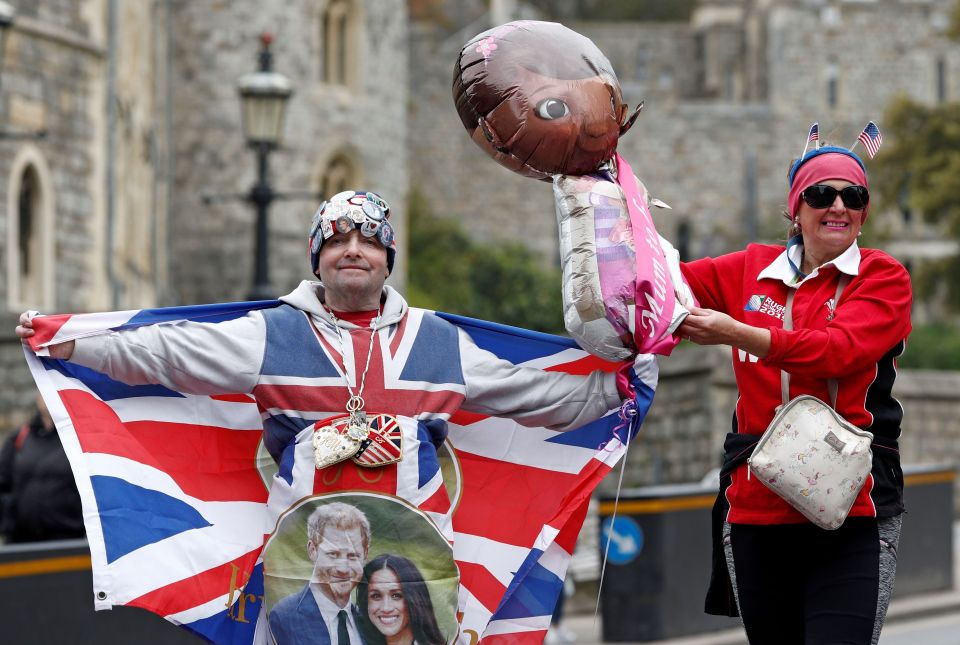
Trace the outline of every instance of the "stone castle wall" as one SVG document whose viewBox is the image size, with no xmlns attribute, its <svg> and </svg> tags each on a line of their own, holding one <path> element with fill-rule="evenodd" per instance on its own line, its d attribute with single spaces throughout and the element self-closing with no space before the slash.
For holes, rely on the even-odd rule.
<svg viewBox="0 0 960 645">
<path fill-rule="evenodd" d="M 946 100 L 960 99 L 960 46 L 943 35 L 952 3 L 945 0 L 914 2 L 818 2 L 794 0 L 769 0 L 744 11 L 736 24 L 697 25 L 684 23 L 626 24 L 569 21 L 568 26 L 591 38 L 610 59 L 631 106 L 645 100 L 645 110 L 618 148 L 653 194 L 670 204 L 674 210 L 655 215 L 660 232 L 674 241 L 680 222 L 687 222 L 692 234 L 691 256 L 723 253 L 754 239 L 773 241 L 783 237 L 787 165 L 801 153 L 809 125 L 818 120 L 823 138 L 849 147 L 869 119 L 882 123 L 884 108 L 900 94 L 931 104 L 939 100 L 937 70 L 942 65 Z M 411 41 L 412 60 L 420 62 L 413 80 L 410 148 L 414 182 L 432 199 L 435 211 L 462 219 L 473 233 L 484 239 L 520 239 L 539 251 L 548 263 L 556 261 L 556 232 L 549 186 L 513 174 L 494 163 L 469 140 L 456 115 L 450 93 L 453 63 L 461 45 L 489 25 L 474 23 L 472 32 L 436 34 L 436 28 L 420 27 Z M 875 213 L 870 226 L 898 236 L 920 232 L 906 230 L 897 213 Z M 727 67 L 698 57 L 699 50 L 730 58 Z M 836 103 L 831 105 L 828 82 L 834 78 Z M 727 69 L 730 79 L 722 79 L 718 69 Z"/>
<path fill-rule="evenodd" d="M 66 308 L 81 308 L 96 298 L 96 291 L 102 287 L 102 272 L 91 260 L 88 250 L 102 245 L 93 191 L 98 176 L 97 129 L 93 108 L 102 111 L 102 95 L 98 80 L 102 75 L 105 53 L 104 42 L 91 36 L 83 10 L 85 3 L 63 1 L 40 4 L 15 1 L 19 18 L 7 41 L 0 92 L 4 130 L 23 133 L 47 130 L 45 140 L 7 139 L 0 141 L 0 205 L 0 302 L 4 311 L 14 305 L 53 305 Z M 54 272 L 52 303 L 45 301 L 41 294 L 24 294 L 18 303 L 11 303 L 7 275 L 8 251 L 11 216 L 17 215 L 10 207 L 10 187 L 14 161 L 23 155 L 44 160 L 50 172 L 51 186 L 43 198 L 54 201 L 56 231 L 53 246 L 54 258 L 48 260 Z"/>
<path fill-rule="evenodd" d="M 173 51 L 171 79 L 173 130 L 176 134 L 172 210 L 171 256 L 176 258 L 171 277 L 174 299 L 185 303 L 243 299 L 251 286 L 254 214 L 251 205 L 234 199 L 206 206 L 201 200 L 202 194 L 246 194 L 254 182 L 255 160 L 242 141 L 236 80 L 255 69 L 259 34 L 266 29 L 274 34 L 274 70 L 288 76 L 295 89 L 287 108 L 282 148 L 271 156 L 271 180 L 275 191 L 309 193 L 319 191 L 321 174 L 333 155 L 344 152 L 356 162 L 360 185 L 380 192 L 390 204 L 398 235 L 405 235 L 405 204 L 409 180 L 406 145 L 407 131 L 407 21 L 403 2 L 354 2 L 362 9 L 351 87 L 326 85 L 322 79 L 320 38 L 324 3 L 267 3 L 243 0 L 229 3 L 176 2 L 172 20 Z M 316 196 L 273 203 L 270 212 L 270 272 L 277 295 L 288 292 L 302 279 L 311 278 L 306 253 L 306 233 L 319 200 Z M 403 253 L 399 254 L 395 287 L 403 285 Z"/>
<path fill-rule="evenodd" d="M 9 177 L 13 161 L 26 151 L 45 160 L 50 176 L 52 247 L 46 259 L 53 268 L 51 298 L 10 303 L 7 271 L 10 218 L 18 212 L 9 202 L 9 181 L 0 181 L 0 313 L 7 317 L 0 332 L 0 365 L 4 387 L 0 400 L 0 431 L 26 415 L 32 403 L 33 387 L 12 330 L 18 312 L 28 307 L 72 312 L 244 299 L 252 283 L 253 208 L 240 199 L 204 206 L 201 195 L 246 194 L 254 180 L 255 159 L 243 143 L 236 81 L 257 68 L 258 35 L 265 30 L 275 34 L 274 68 L 289 78 L 296 91 L 288 106 L 282 149 L 271 157 L 274 190 L 317 193 L 321 174 L 334 154 L 344 154 L 352 160 L 358 184 L 381 192 L 390 202 L 401 248 L 392 284 L 404 287 L 405 204 L 410 181 L 407 159 L 407 5 L 400 0 L 369 2 L 354 0 L 356 45 L 349 90 L 321 82 L 321 16 L 328 3 L 162 1 L 149 3 L 102 0 L 15 0 L 15 22 L 7 43 L 0 90 L 0 120 L 5 131 L 48 130 L 44 141 L 0 139 L 0 177 Z M 304 238 L 318 199 L 312 195 L 303 200 L 274 202 L 270 222 L 270 257 L 273 285 L 278 296 L 310 276 Z"/>
<path fill-rule="evenodd" d="M 28 419 L 32 411 L 37 390 L 28 369 L 20 341 L 15 337 L 13 330 L 16 325 L 17 316 L 7 313 L 0 313 L 0 435 L 4 436 L 16 428 Z"/>
</svg>

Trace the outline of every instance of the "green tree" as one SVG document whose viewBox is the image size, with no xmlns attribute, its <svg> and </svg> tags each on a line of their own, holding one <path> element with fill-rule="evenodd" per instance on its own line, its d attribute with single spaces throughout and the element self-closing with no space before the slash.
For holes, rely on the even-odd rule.
<svg viewBox="0 0 960 645">
<path fill-rule="evenodd" d="M 928 221 L 941 224 L 947 235 L 960 242 L 960 102 L 948 102 L 933 106 L 923 105 L 901 96 L 888 106 L 884 122 L 889 141 L 881 151 L 871 172 L 873 191 L 879 196 L 880 206 L 893 206 L 919 213 Z M 945 260 L 925 263 L 913 276 L 916 297 L 928 298 L 942 288 L 952 309 L 960 311 L 960 285 L 955 278 L 960 272 L 960 254 Z M 960 0 L 954 4 L 947 36 L 960 41 Z"/>
<path fill-rule="evenodd" d="M 415 306 L 450 312 L 540 331 L 557 333 L 563 331 L 560 271 L 544 269 L 534 253 L 519 243 L 483 244 L 472 241 L 456 219 L 435 216 L 422 193 L 415 189 L 411 194 L 409 209 L 409 275 L 407 293 L 410 303 Z"/>
<path fill-rule="evenodd" d="M 918 326 L 912 331 L 907 343 L 907 349 L 902 357 L 898 361 L 899 366 L 905 368 L 936 369 L 943 370 L 960 370 L 960 331 L 954 326 L 947 324 L 933 324 L 929 325 Z"/>
<path fill-rule="evenodd" d="M 955 3 L 951 18 L 951 23 L 947 33 L 947 35 L 955 40 L 960 40 L 960 2 Z"/>
<path fill-rule="evenodd" d="M 940 223 L 948 236 L 960 243 L 960 102 L 950 102 L 932 106 L 922 105 L 902 96 L 888 107 L 884 123 L 889 140 L 876 159 L 876 165 L 871 168 L 871 183 L 882 207 L 894 205 L 919 213 L 928 221 Z M 900 363 L 904 367 L 943 369 L 960 369 L 960 329 L 955 320 L 915 327 L 908 342 L 908 349 Z M 955 278 L 960 272 L 960 254 L 946 259 L 922 264 L 912 270 L 915 298 L 926 299 L 945 294 L 948 306 L 955 311 L 960 310 L 960 286 Z M 948 35 L 955 40 L 960 39 L 960 0 L 954 6 Z"/>
<path fill-rule="evenodd" d="M 871 170 L 871 184 L 883 204 L 900 206 L 922 214 L 927 221 L 940 223 L 949 236 L 960 241 L 960 103 L 954 102 L 931 106 L 922 105 L 905 98 L 898 98 L 889 107 L 883 124 L 889 138 Z M 943 284 L 953 309 L 960 309 L 960 286 L 955 278 L 960 272 L 960 255 L 945 260 L 928 263 L 913 277 L 919 297 L 929 297 Z"/>
</svg>

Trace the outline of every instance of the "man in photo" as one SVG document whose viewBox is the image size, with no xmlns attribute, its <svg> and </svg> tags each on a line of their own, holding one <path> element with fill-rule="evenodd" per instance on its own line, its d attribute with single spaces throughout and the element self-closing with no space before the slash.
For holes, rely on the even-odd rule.
<svg viewBox="0 0 960 645">
<path fill-rule="evenodd" d="M 307 555 L 314 564 L 310 580 L 301 591 L 281 599 L 269 613 L 268 619 L 271 632 L 277 645 L 366 645 L 358 626 L 359 611 L 350 598 L 361 578 L 370 543 L 370 525 L 363 512 L 351 505 L 335 502 L 318 507 L 309 517 L 307 523 Z"/>
</svg>

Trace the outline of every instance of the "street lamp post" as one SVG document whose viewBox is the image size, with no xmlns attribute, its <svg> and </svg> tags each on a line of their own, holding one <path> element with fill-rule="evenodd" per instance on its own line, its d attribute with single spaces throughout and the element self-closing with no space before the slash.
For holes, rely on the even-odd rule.
<svg viewBox="0 0 960 645">
<path fill-rule="evenodd" d="M 2 64 L 5 54 L 5 49 L 8 32 L 14 21 L 14 16 L 15 12 L 13 7 L 7 2 L 0 1 L 0 68 Z"/>
<path fill-rule="evenodd" d="M 248 296 L 249 300 L 264 300 L 274 298 L 269 279 L 268 246 L 268 217 L 270 204 L 278 197 L 270 183 L 269 174 L 269 154 L 279 146 L 286 104 L 293 91 L 290 81 L 284 76 L 272 70 L 271 34 L 265 33 L 260 36 L 259 68 L 257 72 L 243 76 L 237 84 L 241 100 L 243 130 L 247 145 L 254 151 L 257 161 L 257 178 L 246 197 L 256 210 L 254 272 L 252 290 Z"/>
</svg>

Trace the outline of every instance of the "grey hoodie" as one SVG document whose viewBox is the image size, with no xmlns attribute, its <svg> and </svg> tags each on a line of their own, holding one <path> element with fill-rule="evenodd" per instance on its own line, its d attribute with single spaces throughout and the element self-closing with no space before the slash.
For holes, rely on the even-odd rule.
<svg viewBox="0 0 960 645">
<path fill-rule="evenodd" d="M 265 350 L 266 326 L 261 312 L 254 311 L 241 318 L 215 323 L 182 322 L 149 326 L 77 340 L 71 361 L 101 372 L 127 384 L 158 383 L 175 390 L 195 394 L 251 393 L 259 380 Z M 527 426 L 540 426 L 555 430 L 567 430 L 588 423 L 622 404 L 613 375 L 597 372 L 584 376 L 575 376 L 514 365 L 477 346 L 464 331 L 458 330 L 462 373 L 465 386 L 464 411 L 509 418 Z M 335 347 L 338 342 L 335 324 L 346 330 L 357 328 L 351 323 L 333 318 L 322 304 L 324 289 L 320 282 L 304 281 L 292 292 L 280 300 L 309 314 L 315 326 Z M 384 290 L 384 303 L 378 330 L 391 335 L 408 311 L 408 304 L 397 291 L 388 286 Z"/>
</svg>

